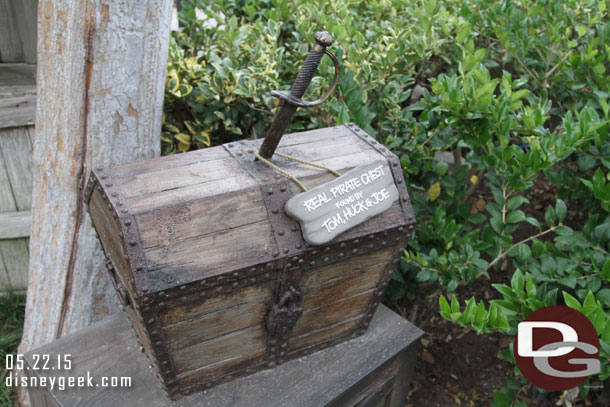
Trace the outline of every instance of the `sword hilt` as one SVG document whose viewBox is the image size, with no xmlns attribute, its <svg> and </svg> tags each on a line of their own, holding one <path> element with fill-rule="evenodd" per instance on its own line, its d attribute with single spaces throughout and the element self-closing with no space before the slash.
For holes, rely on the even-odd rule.
<svg viewBox="0 0 610 407">
<path fill-rule="evenodd" d="M 332 44 L 333 40 L 330 34 L 326 30 L 315 33 L 314 38 L 316 42 L 308 54 L 295 80 L 290 92 L 272 90 L 271 95 L 282 100 L 284 103 L 274 118 L 273 123 L 267 131 L 263 143 L 260 148 L 259 153 L 263 158 L 270 158 L 273 154 L 291 118 L 297 107 L 313 107 L 322 103 L 327 99 L 337 86 L 339 78 L 339 64 L 335 56 L 329 51 L 326 48 Z M 320 99 L 313 101 L 307 101 L 302 99 L 317 70 L 321 60 L 324 55 L 328 55 L 334 63 L 335 73 L 331 86 Z"/>
</svg>

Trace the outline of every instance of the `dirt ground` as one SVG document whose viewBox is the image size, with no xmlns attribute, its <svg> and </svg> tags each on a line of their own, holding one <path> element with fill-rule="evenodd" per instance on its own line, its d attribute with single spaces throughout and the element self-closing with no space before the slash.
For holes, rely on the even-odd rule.
<svg viewBox="0 0 610 407">
<path fill-rule="evenodd" d="M 504 386 L 508 379 L 515 377 L 512 364 L 504 360 L 499 351 L 508 348 L 512 338 L 507 335 L 496 334 L 477 335 L 475 331 L 444 320 L 439 313 L 438 296 L 443 292 L 431 286 L 422 285 L 418 289 L 421 293 L 414 302 L 405 301 L 393 304 L 394 309 L 425 331 L 411 386 L 408 407 L 491 406 L 494 391 Z M 500 298 L 500 294 L 491 287 L 492 283 L 508 283 L 513 271 L 510 263 L 504 263 L 500 270 L 490 272 L 491 281 L 484 278 L 473 284 L 460 287 L 457 292 L 460 303 L 474 295 L 478 300 Z M 558 189 L 542 178 L 538 180 L 528 193 L 529 205 L 522 209 L 530 216 L 534 216 L 542 222 L 546 205 L 554 204 Z M 526 402 L 528 406 L 550 407 L 557 405 L 569 405 L 561 402 L 561 392 L 540 392 L 533 386 L 525 382 L 518 390 L 518 399 Z M 610 383 L 591 383 L 600 388 L 592 390 L 586 400 L 576 399 L 571 407 L 610 407 Z M 568 203 L 568 224 L 573 227 L 581 227 L 586 215 L 581 212 L 577 203 Z M 527 226 L 516 232 L 515 242 L 536 233 Z M 487 200 L 487 191 L 483 190 L 472 199 Z"/>
</svg>

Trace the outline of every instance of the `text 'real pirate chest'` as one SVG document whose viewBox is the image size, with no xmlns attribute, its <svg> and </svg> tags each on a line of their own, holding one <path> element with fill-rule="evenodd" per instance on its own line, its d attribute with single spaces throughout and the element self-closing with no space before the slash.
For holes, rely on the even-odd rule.
<svg viewBox="0 0 610 407">
<path fill-rule="evenodd" d="M 326 233 L 338 232 L 329 242 L 318 244 L 314 235 L 305 240 L 302 224 L 285 212 L 286 202 L 301 192 L 294 182 L 253 157 L 262 140 L 247 140 L 197 151 L 92 171 L 87 191 L 90 216 L 108 259 L 107 265 L 129 318 L 169 395 L 176 397 L 251 373 L 365 333 L 413 227 L 414 219 L 399 159 L 354 124 L 285 135 L 277 151 L 331 168 L 343 174 L 363 164 L 375 163 L 359 180 L 334 187 L 333 194 L 323 192 L 307 200 L 304 211 L 307 216 L 332 198 L 340 198 L 329 204 L 336 211 L 313 221 Z M 360 187 L 381 174 L 387 174 L 397 195 L 381 213 L 340 234 L 345 219 L 365 211 L 378 201 L 362 203 Z M 334 181 L 335 176 L 321 169 L 276 156 L 274 162 L 310 188 Z M 370 196 L 381 202 L 391 195 L 380 189 Z"/>
</svg>

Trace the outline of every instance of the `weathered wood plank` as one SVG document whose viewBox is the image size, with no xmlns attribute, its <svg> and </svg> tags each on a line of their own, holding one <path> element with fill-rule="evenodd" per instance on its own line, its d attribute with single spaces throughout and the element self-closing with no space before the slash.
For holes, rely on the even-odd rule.
<svg viewBox="0 0 610 407">
<path fill-rule="evenodd" d="M 173 306 L 160 314 L 160 318 L 162 325 L 167 326 L 178 322 L 201 317 L 206 315 L 215 313 L 224 309 L 232 307 L 239 307 L 248 304 L 262 302 L 267 302 L 271 295 L 271 289 L 266 285 L 254 285 L 236 291 L 230 294 L 223 294 L 209 298 L 198 304 L 190 304 Z"/>
<path fill-rule="evenodd" d="M 20 212 L 4 212 L 0 213 L 0 240 L 5 239 L 13 239 L 25 237 L 28 237 L 30 232 L 31 218 L 31 211 L 22 211 Z"/>
<path fill-rule="evenodd" d="M 18 95 L 27 94 L 36 94 L 36 65 L 32 64 L 18 63 L 2 63 L 0 66 L 0 96 Z"/>
<path fill-rule="evenodd" d="M 0 241 L 0 252 L 6 271 L 10 285 L 9 288 L 14 291 L 21 291 L 27 289 L 28 279 L 28 262 L 29 258 L 28 251 L 28 246 L 25 239 L 10 239 Z"/>
<path fill-rule="evenodd" d="M 34 124 L 36 105 L 36 95 L 28 94 L 4 97 L 0 98 L 0 128 L 7 128 L 21 126 L 30 126 Z"/>
<path fill-rule="evenodd" d="M 223 195 L 222 199 L 215 197 L 208 197 L 186 202 L 182 199 L 172 207 L 162 207 L 136 216 L 137 224 L 141 226 L 140 236 L 147 247 L 159 247 L 165 245 L 178 245 L 197 237 L 235 228 L 250 223 L 267 220 L 268 216 L 261 195 L 260 189 L 256 188 Z"/>
<path fill-rule="evenodd" d="M 259 325 L 240 331 L 221 336 L 205 342 L 199 343 L 188 348 L 178 350 L 172 354 L 177 372 L 180 374 L 195 370 L 201 371 L 206 370 L 206 367 L 215 368 L 221 368 L 225 371 L 232 365 L 246 361 L 252 361 L 261 360 L 265 349 L 266 331 L 264 327 Z"/>
<path fill-rule="evenodd" d="M 354 407 L 387 407 L 386 400 L 394 388 L 394 384 L 399 373 L 401 358 L 393 358 L 381 367 L 364 378 L 354 387 L 340 398 L 332 403 L 333 407 L 353 406 Z M 399 406 L 404 406 L 404 403 Z"/>
<path fill-rule="evenodd" d="M 0 130 L 0 153 L 2 154 L 18 212 L 31 209 L 32 195 L 32 148 L 27 127 L 15 127 L 15 128 Z"/>
<path fill-rule="evenodd" d="M 224 231 L 202 236 L 197 236 L 180 245 L 163 244 L 159 246 L 154 241 L 152 247 L 148 246 L 151 243 L 143 240 L 148 264 L 151 283 L 167 281 L 171 277 L 178 285 L 216 275 L 227 270 L 233 270 L 258 264 L 267 258 L 273 247 L 272 231 L 269 222 L 265 220 L 245 225 Z"/>
<path fill-rule="evenodd" d="M 304 310 L 312 309 L 334 302 L 339 299 L 351 297 L 356 294 L 376 287 L 380 279 L 381 275 L 387 266 L 386 262 L 376 265 L 346 273 L 340 277 L 312 287 L 302 289 L 303 295 L 303 306 Z"/>
<path fill-rule="evenodd" d="M 355 270 L 364 269 L 379 264 L 380 262 L 387 261 L 391 254 L 391 248 L 382 250 L 362 255 L 352 257 L 344 261 L 339 264 L 337 263 L 309 270 L 304 273 L 301 283 L 304 290 L 307 290 L 309 287 L 317 285 L 338 277 L 350 270 Z"/>
<path fill-rule="evenodd" d="M 201 185 L 201 192 L 205 193 L 206 190 L 214 192 L 216 184 L 221 187 L 223 181 L 227 178 L 240 176 L 244 177 L 248 176 L 241 169 L 236 161 L 230 158 L 227 159 L 199 162 L 184 166 L 176 167 L 166 171 L 153 171 L 139 175 L 121 184 L 122 193 L 127 198 L 132 198 L 139 195 L 151 195 L 163 193 L 172 193 L 182 188 L 194 185 Z M 248 185 L 247 180 L 243 184 Z"/>
<path fill-rule="evenodd" d="M 230 333 L 242 330 L 258 325 L 263 325 L 268 306 L 267 302 L 257 301 L 233 306 L 223 310 L 207 314 L 199 318 L 172 325 L 164 328 L 165 335 L 169 349 L 176 350 L 189 347 L 198 343 L 207 341 Z M 268 287 L 268 296 L 271 297 L 271 287 Z"/>
<path fill-rule="evenodd" d="M 25 62 L 30 63 L 36 63 L 37 49 L 37 32 L 36 28 L 37 18 L 37 6 L 38 0 L 10 0 L 12 4 L 13 17 L 16 23 L 22 48 L 22 51 Z"/>
<path fill-rule="evenodd" d="M 288 342 L 290 350 L 297 350 L 301 349 L 331 340 L 349 332 L 354 330 L 358 325 L 364 315 L 358 315 L 354 317 L 345 319 L 340 322 L 318 330 L 308 332 L 302 335 L 291 337 Z"/>
<path fill-rule="evenodd" d="M 89 205 L 91 217 L 96 226 L 96 230 L 105 252 L 112 262 L 119 277 L 123 281 L 130 281 L 133 277 L 131 268 L 127 260 L 125 251 L 119 237 L 120 230 L 116 220 L 104 200 L 100 192 L 95 188 L 92 193 Z M 133 298 L 134 295 L 134 288 L 129 284 L 124 286 Z"/>
<path fill-rule="evenodd" d="M 374 289 L 334 302 L 330 304 L 313 309 L 306 309 L 295 325 L 291 336 L 298 336 L 308 332 L 322 329 L 327 326 L 335 324 L 345 319 L 364 313 L 370 302 Z"/>
<path fill-rule="evenodd" d="M 11 0 L 0 0 L 0 62 L 8 62 L 23 61 L 23 55 L 21 43 L 17 29 L 17 25 L 13 18 L 12 7 Z"/>
<path fill-rule="evenodd" d="M 421 335 L 421 331 L 381 305 L 366 334 L 358 338 L 284 364 L 274 369 L 268 370 L 188 396 L 177 401 L 170 401 L 163 391 L 159 382 L 149 367 L 150 361 L 138 350 L 139 346 L 125 316 L 121 314 L 26 354 L 26 365 L 33 367 L 32 354 L 72 354 L 73 367 L 69 376 L 85 375 L 88 370 L 96 382 L 102 376 L 132 377 L 132 387 L 128 389 L 94 387 L 90 388 L 73 388 L 62 391 L 55 389 L 52 393 L 61 407 L 113 407 L 117 406 L 144 407 L 190 407 L 194 406 L 239 407 L 263 406 L 274 407 L 331 407 L 348 406 L 340 403 L 346 393 L 349 398 L 363 384 L 367 377 L 381 371 L 399 355 L 416 355 L 416 342 Z M 405 366 L 403 359 L 398 363 L 409 371 L 413 369 L 414 363 Z M 63 376 L 65 372 L 51 371 L 48 376 Z M 25 372 L 29 376 L 43 373 L 31 369 Z M 387 407 L 404 407 L 404 399 L 402 404 L 392 403 Z"/>
</svg>

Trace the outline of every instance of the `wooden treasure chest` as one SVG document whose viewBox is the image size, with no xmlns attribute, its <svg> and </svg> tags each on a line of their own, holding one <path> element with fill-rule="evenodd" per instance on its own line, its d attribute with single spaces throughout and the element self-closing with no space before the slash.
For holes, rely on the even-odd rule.
<svg viewBox="0 0 610 407">
<path fill-rule="evenodd" d="M 342 126 L 284 135 L 271 162 L 258 154 L 262 140 L 246 140 L 177 155 L 92 170 L 86 192 L 90 215 L 108 260 L 107 265 L 120 298 L 143 347 L 168 393 L 174 398 L 264 369 L 365 333 L 413 227 L 414 219 L 399 159 L 353 123 Z M 342 175 L 338 178 L 326 170 L 326 166 Z M 295 180 L 311 190 L 303 193 Z"/>
</svg>

